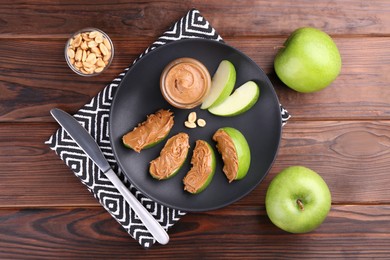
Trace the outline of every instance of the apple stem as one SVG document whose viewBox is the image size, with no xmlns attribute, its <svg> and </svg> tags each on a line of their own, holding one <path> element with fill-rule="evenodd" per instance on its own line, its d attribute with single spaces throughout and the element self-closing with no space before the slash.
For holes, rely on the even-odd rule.
<svg viewBox="0 0 390 260">
<path fill-rule="evenodd" d="M 303 212 L 304 210 L 304 206 L 301 200 L 299 199 L 297 199 L 297 203 L 299 207 Z"/>
</svg>

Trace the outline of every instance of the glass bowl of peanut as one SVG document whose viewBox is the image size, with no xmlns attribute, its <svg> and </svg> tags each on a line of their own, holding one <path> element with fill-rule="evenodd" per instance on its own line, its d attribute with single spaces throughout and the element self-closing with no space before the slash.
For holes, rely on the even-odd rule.
<svg viewBox="0 0 390 260">
<path fill-rule="evenodd" d="M 65 48 L 65 59 L 70 68 L 76 73 L 82 76 L 94 76 L 99 74 L 106 70 L 111 64 L 114 54 L 114 47 L 112 42 L 108 35 L 101 30 L 94 28 L 85 28 L 72 35 L 67 42 Z"/>
</svg>

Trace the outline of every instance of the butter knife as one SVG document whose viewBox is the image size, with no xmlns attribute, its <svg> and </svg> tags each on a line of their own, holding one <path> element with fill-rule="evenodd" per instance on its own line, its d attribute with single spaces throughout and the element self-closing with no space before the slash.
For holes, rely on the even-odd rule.
<svg viewBox="0 0 390 260">
<path fill-rule="evenodd" d="M 107 160 L 96 142 L 86 130 L 74 117 L 60 109 L 54 108 L 50 112 L 53 117 L 66 131 L 87 155 L 100 169 L 118 190 L 138 216 L 148 230 L 159 243 L 164 245 L 169 242 L 169 236 L 167 233 L 159 223 L 134 196 L 125 186 L 120 180 L 110 166 Z"/>
</svg>

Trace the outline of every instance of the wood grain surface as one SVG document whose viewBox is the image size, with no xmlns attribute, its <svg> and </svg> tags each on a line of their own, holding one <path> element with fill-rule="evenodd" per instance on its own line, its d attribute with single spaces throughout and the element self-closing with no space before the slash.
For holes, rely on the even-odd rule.
<svg viewBox="0 0 390 260">
<path fill-rule="evenodd" d="M 306 234 L 289 234 L 273 226 L 266 215 L 264 208 L 256 205 L 248 206 L 234 206 L 206 213 L 188 214 L 170 230 L 171 240 L 168 246 L 162 246 L 146 250 L 134 245 L 134 241 L 118 227 L 118 225 L 104 209 L 96 208 L 77 208 L 65 209 L 61 208 L 39 209 L 2 209 L 0 218 L 2 238 L 0 246 L 8 250 L 2 252 L 2 258 L 43 259 L 56 259 L 60 258 L 75 259 L 92 259 L 91 255 L 100 259 L 111 259 L 115 258 L 132 259 L 246 259 L 310 258 L 323 258 L 328 259 L 337 257 L 344 258 L 375 258 L 384 257 L 390 241 L 388 221 L 390 217 L 390 206 L 333 206 L 327 219 L 316 231 Z"/>
<path fill-rule="evenodd" d="M 264 1 L 238 0 L 182 1 L 140 0 L 114 1 L 64 1 L 34 0 L 9 2 L 0 0 L 0 259 L 261 259 L 315 259 L 322 258 L 385 259 L 390 256 L 390 20 L 390 2 L 386 0 L 360 1 L 356 0 L 336 1 Z M 254 191 L 239 201 L 223 209 L 201 213 L 189 213 L 168 231 L 172 239 L 167 246 L 156 245 L 148 250 L 142 249 L 98 203 L 58 157 L 44 142 L 59 127 L 49 115 L 50 108 L 58 107 L 73 114 L 100 91 L 162 33 L 191 8 L 197 8 L 222 36 L 226 43 L 246 53 L 265 71 L 274 85 L 280 101 L 293 116 L 284 128 L 278 156 L 267 177 Z M 328 184 L 332 194 L 332 208 L 327 219 L 319 228 L 309 234 L 289 234 L 279 229 L 270 222 L 265 211 L 264 198 L 269 183 L 279 171 L 290 165 L 304 165 L 318 172 Z M 343 65 L 340 76 L 327 88 L 317 93 L 302 94 L 289 89 L 277 77 L 273 68 L 273 61 L 277 51 L 292 31 L 300 26 L 314 26 L 327 32 L 333 37 L 341 53 Z M 67 38 L 75 31 L 90 26 L 102 29 L 111 36 L 115 46 L 115 57 L 109 69 L 100 76 L 91 78 L 77 76 L 67 66 L 64 60 L 64 49 Z"/>
</svg>

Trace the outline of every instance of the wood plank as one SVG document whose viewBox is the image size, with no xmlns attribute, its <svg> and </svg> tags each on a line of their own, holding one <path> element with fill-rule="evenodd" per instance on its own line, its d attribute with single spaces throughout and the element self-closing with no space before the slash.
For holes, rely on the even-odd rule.
<svg viewBox="0 0 390 260">
<path fill-rule="evenodd" d="M 53 122 L 49 114 L 50 107 L 60 107 L 74 113 L 102 89 L 126 67 L 151 43 L 154 39 L 115 38 L 116 54 L 112 66 L 101 76 L 89 78 L 78 76 L 69 69 L 64 61 L 63 54 L 64 39 L 48 40 L 8 39 L 0 40 L 0 55 L 2 59 L 0 78 L 0 122 L 26 121 L 31 122 Z M 331 86 L 317 93 L 305 94 L 296 92 L 288 88 L 278 80 L 273 69 L 273 60 L 277 51 L 277 46 L 283 44 L 284 38 L 225 38 L 227 43 L 241 50 L 254 60 L 267 73 L 274 85 L 281 102 L 288 109 L 295 119 L 313 120 L 326 119 L 351 119 L 356 120 L 373 118 L 378 119 L 390 119 L 390 89 L 387 85 L 390 81 L 388 70 L 390 66 L 390 49 L 383 46 L 390 46 L 390 37 L 370 37 L 366 38 L 335 38 L 340 49 L 343 61 L 343 66 L 341 74 Z"/>
<path fill-rule="evenodd" d="M 382 51 L 383 46 L 390 46 L 390 38 L 335 38 L 335 41 L 340 51 L 343 65 L 340 74 L 332 84 L 326 88 L 318 92 L 312 93 L 299 93 L 289 88 L 279 80 L 273 68 L 273 63 L 278 47 L 282 45 L 285 39 L 234 39 L 227 38 L 227 42 L 231 45 L 237 47 L 250 57 L 265 71 L 273 84 L 278 95 L 280 102 L 286 107 L 296 120 L 327 120 L 331 119 L 340 120 L 390 119 L 390 88 L 387 87 L 390 81 L 390 76 L 388 72 L 390 68 L 390 51 Z"/>
<path fill-rule="evenodd" d="M 193 7 L 199 9 L 202 13 L 219 32 L 226 36 L 259 36 L 280 34 L 286 35 L 296 28 L 303 26 L 314 26 L 322 29 L 332 34 L 365 35 L 390 35 L 390 18 L 388 14 L 390 10 L 390 3 L 386 0 L 378 0 L 366 2 L 352 0 L 338 1 L 327 0 L 314 4 L 309 0 L 287 1 L 247 0 L 243 1 L 227 0 L 222 3 L 218 0 L 204 1 L 200 0 L 188 1 L 116 1 L 116 4 L 108 4 L 103 0 L 81 3 L 77 1 L 70 1 L 55 3 L 49 0 L 30 1 L 13 1 L 11 6 L 7 1 L 0 2 L 0 12 L 1 22 L 0 33 L 1 37 L 32 37 L 46 35 L 55 37 L 67 35 L 84 27 L 97 27 L 106 31 L 113 36 L 157 36 Z"/>
<path fill-rule="evenodd" d="M 58 128 L 58 124 L 16 124 L 12 125 L 6 124 L 0 124 L 0 130 L 0 201 L 1 207 L 17 207 L 21 205 L 33 207 L 39 205 L 44 205 L 48 206 L 55 205 L 99 205 L 98 203 L 73 173 L 48 146 L 44 143 L 50 136 Z"/>
<path fill-rule="evenodd" d="M 390 191 L 388 186 L 390 179 L 388 172 L 390 165 L 390 121 L 296 121 L 292 120 L 283 128 L 282 140 L 277 159 L 271 172 L 259 187 L 260 191 L 259 197 L 262 202 L 269 183 L 278 171 L 292 165 L 302 165 L 310 168 L 319 173 L 327 183 L 331 191 L 333 204 L 386 203 L 390 203 Z M 376 196 L 383 194 L 382 198 Z"/>
<path fill-rule="evenodd" d="M 320 257 L 331 258 L 386 258 L 390 253 L 390 205 L 365 206 L 338 205 L 333 206 L 325 222 L 316 230 L 307 234 L 289 234 L 275 227 L 267 217 L 263 206 L 233 206 L 220 210 L 205 213 L 187 214 L 170 230 L 171 241 L 167 246 L 156 245 L 149 250 L 145 250 L 122 229 L 110 215 L 100 208 L 2 209 L 0 214 L 0 258 L 5 259 L 60 259 L 90 258 L 118 259 L 126 256 L 135 259 L 179 259 L 184 256 L 188 259 L 210 258 L 215 259 L 255 259 L 262 258 L 283 259 L 288 258 L 311 259 Z M 189 245 L 194 250 L 188 250 Z"/>
<path fill-rule="evenodd" d="M 263 205 L 266 190 L 270 182 L 277 172 L 288 166 L 295 165 L 304 165 L 318 172 L 328 184 L 332 193 L 334 204 L 390 203 L 390 194 L 389 190 L 390 176 L 388 172 L 390 165 L 390 121 L 296 121 L 292 120 L 284 128 L 278 157 L 269 174 L 261 184 L 249 195 L 236 203 L 240 205 Z M 97 206 L 97 202 L 66 166 L 62 163 L 57 155 L 43 143 L 57 128 L 56 124 L 3 124 L 0 127 L 0 207 L 18 207 L 90 205 Z M 27 133 L 19 129 L 29 129 Z"/>
<path fill-rule="evenodd" d="M 52 108 L 59 106 L 68 111 L 74 113 L 86 103 L 109 83 L 131 63 L 151 42 L 150 40 L 136 41 L 129 45 L 127 41 L 116 41 L 116 55 L 110 67 L 106 72 L 99 76 L 93 77 L 83 77 L 79 76 L 70 70 L 64 59 L 64 40 L 58 40 L 48 41 L 46 38 L 41 40 L 1 40 L 0 49 L 0 55 L 3 59 L 0 76 L 0 121 L 48 121 L 53 122 L 48 111 Z"/>
</svg>

